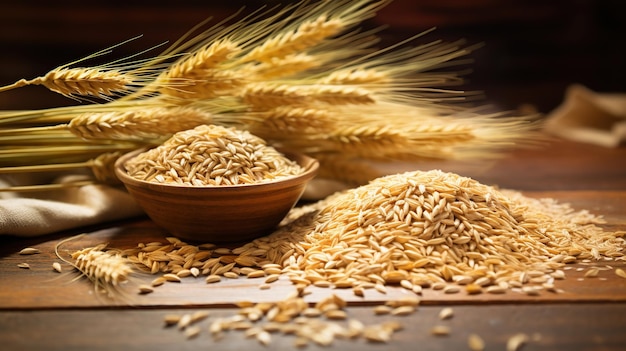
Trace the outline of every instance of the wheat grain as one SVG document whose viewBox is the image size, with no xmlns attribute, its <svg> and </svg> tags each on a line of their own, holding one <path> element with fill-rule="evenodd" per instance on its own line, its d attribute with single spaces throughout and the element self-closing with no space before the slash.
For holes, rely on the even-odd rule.
<svg viewBox="0 0 626 351">
<path fill-rule="evenodd" d="M 507 341 L 506 346 L 506 350 L 509 351 L 519 351 L 523 345 L 527 343 L 528 339 L 529 339 L 527 335 L 523 333 L 519 333 L 510 337 Z"/>
<path fill-rule="evenodd" d="M 177 133 L 161 145 L 137 156 L 126 163 L 126 169 L 129 175 L 135 178 L 152 182 L 171 183 L 177 183 L 197 186 L 210 185 L 224 185 L 247 184 L 267 182 L 299 174 L 302 170 L 298 164 L 290 160 L 271 146 L 266 145 L 265 141 L 247 132 L 225 127 L 210 125 L 202 125 L 190 130 Z"/>
<path fill-rule="evenodd" d="M 449 335 L 451 331 L 450 327 L 442 325 L 436 325 L 432 327 L 430 331 L 431 334 L 437 336 L 447 336 Z"/>
<path fill-rule="evenodd" d="M 581 224 L 593 218 L 583 217 L 566 206 L 549 201 L 526 198 L 515 192 L 498 190 L 464 177 L 438 171 L 424 172 L 411 172 L 379 178 L 366 185 L 333 196 L 308 210 L 300 208 L 299 219 L 291 220 L 269 237 L 257 239 L 245 247 L 247 251 L 262 246 L 268 253 L 287 245 L 296 257 L 287 261 L 279 251 L 275 256 L 277 262 L 283 262 L 286 272 L 292 274 L 290 279 L 304 285 L 310 284 L 329 287 L 339 281 L 343 288 L 350 277 L 353 287 L 368 284 L 382 292 L 386 291 L 385 284 L 400 284 L 404 279 L 415 286 L 446 289 L 454 281 L 465 283 L 465 291 L 470 294 L 481 293 L 484 286 L 492 293 L 502 293 L 508 289 L 527 284 L 537 285 L 525 293 L 536 293 L 555 275 L 564 274 L 559 269 L 564 263 L 548 259 L 572 248 L 571 236 L 567 240 L 559 239 L 564 228 L 575 235 L 577 255 L 583 259 L 592 253 L 614 257 L 623 243 L 618 233 L 608 233 L 597 227 Z M 550 247 L 545 246 L 545 237 L 550 237 Z M 379 262 L 385 262 L 385 272 Z"/>
<path fill-rule="evenodd" d="M 30 265 L 28 263 L 24 262 L 25 263 L 18 263 L 17 266 L 19 268 L 26 269 L 30 269 Z"/>
<path fill-rule="evenodd" d="M 472 351 L 483 351 L 485 347 L 485 344 L 483 340 L 479 335 L 475 334 L 470 334 L 468 337 L 468 341 L 467 341 L 469 349 Z"/>
<path fill-rule="evenodd" d="M 62 271 L 62 268 L 59 262 L 54 262 L 52 265 L 53 270 L 59 273 L 63 272 Z"/>
<path fill-rule="evenodd" d="M 28 247 L 20 250 L 19 253 L 21 255 L 29 255 L 38 254 L 42 252 L 39 250 L 40 249 Z"/>
</svg>

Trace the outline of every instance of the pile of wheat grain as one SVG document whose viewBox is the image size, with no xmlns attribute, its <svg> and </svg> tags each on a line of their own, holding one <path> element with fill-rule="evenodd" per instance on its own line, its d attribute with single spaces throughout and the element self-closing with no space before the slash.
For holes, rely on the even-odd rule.
<svg viewBox="0 0 626 351">
<path fill-rule="evenodd" d="M 196 186 L 249 184 L 262 183 L 296 175 L 302 172 L 301 167 L 273 147 L 267 145 L 264 140 L 245 131 L 214 125 L 200 125 L 194 129 L 178 132 L 161 145 L 140 154 L 125 164 L 128 174 L 137 179 L 161 183 L 176 183 Z"/>
<path fill-rule="evenodd" d="M 554 290 L 553 281 L 564 277 L 563 264 L 589 259 L 610 260 L 623 257 L 624 240 L 621 233 L 606 232 L 597 225 L 602 220 L 585 211 L 575 212 L 566 204 L 560 204 L 553 200 L 528 198 L 517 192 L 497 189 L 455 174 L 438 171 L 417 171 L 378 178 L 366 185 L 335 195 L 319 204 L 299 209 L 289 218 L 290 222 L 268 237 L 258 239 L 244 246 L 243 252 L 254 252 L 256 248 L 264 248 L 269 259 L 282 265 L 294 282 L 320 286 L 351 287 L 360 295 L 363 288 L 372 287 L 384 292 L 386 285 L 397 284 L 410 289 L 426 286 L 445 288 L 453 284 L 466 286 L 470 293 L 489 286 L 489 292 L 498 293 L 514 288 L 532 295 L 542 289 Z"/>
</svg>

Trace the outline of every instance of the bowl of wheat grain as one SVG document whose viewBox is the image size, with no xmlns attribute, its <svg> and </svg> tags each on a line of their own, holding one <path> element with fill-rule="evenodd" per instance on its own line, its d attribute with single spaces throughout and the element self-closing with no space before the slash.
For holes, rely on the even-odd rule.
<svg viewBox="0 0 626 351">
<path fill-rule="evenodd" d="M 307 184 L 317 173 L 319 166 L 317 160 L 302 154 L 284 152 L 269 145 L 262 139 L 245 131 L 213 125 L 202 125 L 192 129 L 179 132 L 157 147 L 137 150 L 124 155 L 115 162 L 115 174 L 144 211 L 155 223 L 175 236 L 189 240 L 218 243 L 238 243 L 269 234 L 284 218 L 301 197 Z"/>
</svg>

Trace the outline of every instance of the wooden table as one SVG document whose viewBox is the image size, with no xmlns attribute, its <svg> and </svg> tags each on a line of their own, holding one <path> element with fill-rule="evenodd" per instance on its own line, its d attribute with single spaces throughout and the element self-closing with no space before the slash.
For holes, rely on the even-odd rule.
<svg viewBox="0 0 626 351">
<path fill-rule="evenodd" d="M 238 309 L 233 303 L 241 301 L 279 301 L 295 290 L 286 279 L 274 283 L 269 290 L 259 290 L 260 280 L 243 278 L 226 280 L 216 284 L 206 284 L 203 279 L 186 278 L 180 283 L 167 283 L 148 295 L 136 295 L 133 306 L 98 298 L 88 280 L 73 280 L 77 275 L 66 268 L 63 274 L 56 273 L 51 266 L 55 260 L 54 247 L 61 240 L 80 233 L 88 234 L 65 245 L 67 250 L 108 242 L 114 247 L 134 247 L 140 242 L 163 241 L 167 234 L 144 217 L 29 239 L 4 237 L 0 249 L 0 350 L 170 350 L 235 349 L 261 350 L 270 349 L 292 349 L 293 336 L 274 335 L 270 346 L 264 346 L 253 339 L 245 339 L 243 332 L 229 331 L 217 342 L 207 333 L 211 320 L 236 314 Z M 585 264 L 577 264 L 567 271 L 567 278 L 556 285 L 565 291 L 559 294 L 546 293 L 533 297 L 511 292 L 501 295 L 482 294 L 471 296 L 464 293 L 448 294 L 426 289 L 417 312 L 405 317 L 373 315 L 373 306 L 403 295 L 399 289 L 392 289 L 385 295 L 368 292 L 364 298 L 357 298 L 349 291 L 315 288 L 305 298 L 310 304 L 334 292 L 348 300 L 347 315 L 369 325 L 395 319 L 404 326 L 385 344 L 370 343 L 363 340 L 336 339 L 330 348 L 345 350 L 379 350 L 385 348 L 401 350 L 468 350 L 467 339 L 470 333 L 480 334 L 486 345 L 485 350 L 505 350 L 507 341 L 512 336 L 523 332 L 528 338 L 522 350 L 626 350 L 626 280 L 615 275 L 614 268 L 626 266 L 623 261 L 593 263 L 601 266 L 610 265 L 613 269 L 602 270 L 598 278 L 583 278 Z M 557 140 L 539 149 L 521 150 L 489 164 L 422 164 L 423 169 L 435 167 L 472 177 L 484 183 L 519 190 L 530 197 L 550 197 L 605 217 L 607 230 L 626 230 L 626 148 L 611 149 Z M 200 323 L 202 334 L 189 340 L 178 329 L 164 327 L 164 315 L 190 313 L 207 310 L 211 315 Z M 451 331 L 448 336 L 432 336 L 429 330 L 436 324 L 447 325 Z M 41 249 L 41 254 L 27 256 L 17 255 L 24 246 Z M 453 307 L 454 317 L 441 321 L 438 314 L 445 307 Z M 17 268 L 22 261 L 29 263 L 30 269 Z M 328 348 L 310 344 L 308 350 Z M 150 282 L 152 276 L 138 277 Z"/>
</svg>

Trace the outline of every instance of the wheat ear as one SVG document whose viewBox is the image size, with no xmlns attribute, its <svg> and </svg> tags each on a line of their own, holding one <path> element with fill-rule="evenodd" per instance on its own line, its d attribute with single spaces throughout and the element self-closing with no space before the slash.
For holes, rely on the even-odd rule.
<svg viewBox="0 0 626 351">
<path fill-rule="evenodd" d="M 290 105 L 298 106 L 307 105 L 316 102 L 322 102 L 334 105 L 355 104 L 371 104 L 376 102 L 372 92 L 362 88 L 349 86 L 308 85 L 268 84 L 254 83 L 247 86 L 242 93 L 242 100 L 247 104 L 258 110 L 266 110 L 281 106 Z"/>
<path fill-rule="evenodd" d="M 318 67 L 323 63 L 319 57 L 315 57 L 307 54 L 294 54 L 281 58 L 271 58 L 270 60 L 244 68 L 244 72 L 249 73 L 253 76 L 256 81 L 290 77 L 306 71 L 310 69 Z"/>
<path fill-rule="evenodd" d="M 226 94 L 232 89 L 242 85 L 245 79 L 234 71 L 219 66 L 240 51 L 238 45 L 227 38 L 216 41 L 182 57 L 177 61 L 156 80 L 160 93 L 186 99 L 200 99 L 213 97 Z"/>
<path fill-rule="evenodd" d="M 248 125 L 248 127 L 252 133 L 269 140 L 280 140 L 286 138 L 294 134 L 298 135 L 314 133 L 322 133 L 330 131 L 335 127 L 337 117 L 331 112 L 327 110 L 305 107 L 281 106 L 270 110 L 259 113 L 260 117 Z"/>
<path fill-rule="evenodd" d="M 65 68 L 61 67 L 50 71 L 44 76 L 40 77 L 24 82 L 25 85 L 42 85 L 50 90 L 61 94 L 70 97 L 78 95 L 85 96 L 92 96 L 100 98 L 105 98 L 119 94 L 128 92 L 131 86 L 135 84 L 136 78 L 129 74 L 116 70 L 106 70 L 95 68 Z"/>
<path fill-rule="evenodd" d="M 158 138 L 168 136 L 182 130 L 191 129 L 202 124 L 208 124 L 212 122 L 212 114 L 192 107 L 185 106 L 181 107 L 156 107 L 139 110 L 86 114 L 73 118 L 67 126 L 71 132 L 84 139 L 126 139 L 131 140 L 135 139 Z"/>
<path fill-rule="evenodd" d="M 282 58 L 288 55 L 306 50 L 320 43 L 325 39 L 338 33 L 345 27 L 340 19 L 330 19 L 324 15 L 320 15 L 317 19 L 310 21 L 306 21 L 300 24 L 297 29 L 276 35 L 253 49 L 241 59 L 242 62 L 255 61 L 267 62 L 274 58 Z"/>
</svg>

